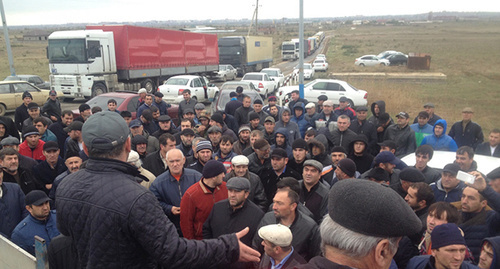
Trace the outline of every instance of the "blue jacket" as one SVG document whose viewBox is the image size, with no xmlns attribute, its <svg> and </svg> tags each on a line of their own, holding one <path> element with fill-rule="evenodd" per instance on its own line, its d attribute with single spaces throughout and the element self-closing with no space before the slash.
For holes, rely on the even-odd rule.
<svg viewBox="0 0 500 269">
<path fill-rule="evenodd" d="M 436 182 L 430 184 L 430 186 L 434 192 L 435 201 L 437 202 L 442 201 L 451 203 L 452 202 L 460 201 L 461 199 L 462 191 L 466 186 L 461 180 L 459 183 L 456 187 L 448 192 L 446 192 L 443 188 L 441 183 L 442 179 L 440 179 Z"/>
<path fill-rule="evenodd" d="M 0 198 L 0 233 L 10 239 L 12 232 L 18 223 L 28 215 L 28 211 L 26 209 L 24 200 L 25 196 L 21 189 L 17 183 L 4 182 L 0 186 L 3 193 L 2 198 Z"/>
<path fill-rule="evenodd" d="M 438 137 L 435 134 L 433 129 L 432 135 L 424 137 L 421 144 L 423 145 L 427 144 L 431 146 L 434 150 L 438 150 L 449 151 L 455 152 L 458 148 L 456 143 L 453 139 L 453 138 L 448 135 L 445 134 L 446 128 L 447 128 L 447 124 L 445 120 L 443 119 L 439 119 L 434 126 L 434 129 L 436 125 L 441 123 L 444 127 L 443 126 L 444 130 L 442 135 Z"/>
<path fill-rule="evenodd" d="M 407 269 L 418 269 L 435 268 L 435 262 L 434 258 L 430 255 L 424 255 L 422 256 L 416 256 L 411 259 L 410 260 L 406 268 Z M 460 269 L 471 269 L 478 268 L 477 266 L 470 264 L 466 262 L 463 262 L 460 267 Z"/>
<path fill-rule="evenodd" d="M 158 107 L 159 111 L 160 111 L 160 115 L 168 115 L 168 108 L 172 106 L 171 105 L 166 103 L 166 102 L 162 100 L 160 103 L 158 103 L 155 101 L 154 100 L 152 105 Z"/>
<path fill-rule="evenodd" d="M 58 140 L 56 136 L 51 130 L 47 129 L 44 134 L 40 137 L 41 140 L 45 142 L 51 141 L 58 142 Z"/>
<path fill-rule="evenodd" d="M 291 121 L 296 123 L 298 125 L 301 136 L 301 137 L 305 137 L 305 133 L 309 127 L 312 127 L 309 121 L 305 119 L 305 114 L 306 116 L 305 109 L 305 105 L 301 102 L 297 102 L 294 106 L 294 111 L 298 108 L 302 109 L 303 112 L 301 116 L 297 117 L 295 115 L 291 117 Z"/>
<path fill-rule="evenodd" d="M 202 174 L 195 170 L 187 168 L 185 168 L 180 179 L 178 181 L 171 175 L 170 170 L 168 170 L 157 177 L 150 187 L 150 191 L 156 196 L 164 212 L 175 225 L 178 229 L 180 222 L 180 216 L 172 214 L 171 210 L 173 206 L 180 207 L 181 198 L 185 192 L 189 187 L 197 182 L 202 178 Z"/>
<path fill-rule="evenodd" d="M 30 214 L 25 218 L 17 225 L 12 233 L 12 238 L 11 238 L 14 243 L 33 255 L 35 255 L 34 240 L 34 236 L 36 235 L 46 240 L 47 245 L 50 244 L 51 239 L 59 235 L 60 233 L 57 228 L 56 217 L 55 211 L 51 211 L 47 219 L 43 221 L 36 219 Z"/>
<path fill-rule="evenodd" d="M 148 105 L 145 103 L 143 104 L 142 105 L 138 107 L 136 115 L 136 118 L 140 118 L 141 115 L 143 111 L 147 109 L 151 109 L 151 107 L 152 105 L 153 107 L 153 103 L 151 106 L 146 106 Z"/>
</svg>

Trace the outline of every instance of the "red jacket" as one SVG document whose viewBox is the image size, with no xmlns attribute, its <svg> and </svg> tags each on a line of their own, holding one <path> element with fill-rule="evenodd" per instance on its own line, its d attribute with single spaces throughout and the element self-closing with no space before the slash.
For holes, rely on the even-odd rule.
<svg viewBox="0 0 500 269">
<path fill-rule="evenodd" d="M 180 219 L 180 225 L 184 238 L 191 239 L 203 240 L 203 225 L 210 213 L 215 203 L 228 198 L 228 191 L 226 187 L 226 182 L 222 182 L 220 186 L 216 187 L 214 193 L 213 193 L 202 184 L 203 177 L 200 181 L 188 188 L 182 197 L 180 206 L 181 210 Z"/>
<path fill-rule="evenodd" d="M 39 142 L 36 148 L 32 149 L 28 146 L 27 141 L 24 141 L 19 147 L 19 153 L 22 155 L 29 157 L 38 161 L 43 161 L 47 158 L 43 155 L 43 145 L 46 143 L 40 139 Z"/>
</svg>

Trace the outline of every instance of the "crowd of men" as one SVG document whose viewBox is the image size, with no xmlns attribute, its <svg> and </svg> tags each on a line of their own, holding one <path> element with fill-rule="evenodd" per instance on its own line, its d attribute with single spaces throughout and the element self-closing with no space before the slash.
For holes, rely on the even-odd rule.
<svg viewBox="0 0 500 269">
<path fill-rule="evenodd" d="M 140 89 L 135 120 L 130 111 L 116 111 L 117 102 L 111 98 L 106 109 L 81 104 L 77 119 L 69 109 L 62 111 L 55 90 L 42 108 L 33 102 L 29 91 L 23 94 L 23 104 L 16 109 L 14 121 L 6 117 L 0 117 L 0 233 L 34 255 L 34 235 L 44 238 L 49 247 L 50 268 L 192 268 L 476 268 L 498 268 L 500 261 L 500 167 L 485 175 L 478 171 L 474 155 L 500 156 L 500 129 L 493 129 L 485 143 L 481 127 L 472 121 L 473 109 L 462 109 L 463 120 L 455 123 L 447 131 L 447 122 L 434 113 L 435 105 L 428 102 L 411 124 L 409 114 L 403 111 L 395 115 L 396 121 L 387 113 L 385 101 L 374 102 L 369 109 L 363 106 L 351 108 L 346 97 L 340 97 L 338 108 L 325 94 L 314 100 L 301 99 L 297 90 L 291 93 L 291 101 L 279 107 L 276 96 L 269 96 L 267 105 L 246 95 L 238 87 L 223 111 L 207 114 L 205 105 L 192 98 L 189 89 L 183 92 L 184 99 L 178 106 L 178 127 L 168 113 L 170 105 L 164 102 L 161 93 L 150 94 Z M 435 151 L 454 151 L 457 159 L 440 170 L 427 166 Z M 408 166 L 399 158 L 415 152 L 415 166 Z M 458 179 L 463 171 L 472 176 L 474 183 L 464 183 Z"/>
</svg>

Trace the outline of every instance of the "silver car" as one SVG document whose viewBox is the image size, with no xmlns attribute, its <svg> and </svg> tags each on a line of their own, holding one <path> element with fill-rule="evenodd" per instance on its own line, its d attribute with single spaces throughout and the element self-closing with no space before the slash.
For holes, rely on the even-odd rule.
<svg viewBox="0 0 500 269">
<path fill-rule="evenodd" d="M 355 65 L 360 66 L 378 66 L 376 65 L 386 66 L 390 65 L 390 62 L 386 59 L 381 59 L 374 55 L 365 55 L 361 57 L 355 59 Z"/>
<path fill-rule="evenodd" d="M 243 88 L 243 94 L 251 97 L 252 104 L 257 99 L 262 101 L 262 97 L 256 89 L 252 82 L 244 81 L 236 81 L 232 82 L 228 82 L 224 83 L 221 87 L 218 95 L 216 95 L 215 100 L 212 104 L 211 108 L 212 114 L 217 111 L 224 111 L 227 103 L 231 100 L 230 96 L 229 96 L 231 92 L 236 92 L 236 88 L 240 86 Z"/>
<path fill-rule="evenodd" d="M 234 80 L 237 76 L 237 69 L 236 69 L 231 65 L 219 65 L 219 70 L 212 78 L 217 80 L 221 80 L 225 82 L 228 80 Z"/>
</svg>

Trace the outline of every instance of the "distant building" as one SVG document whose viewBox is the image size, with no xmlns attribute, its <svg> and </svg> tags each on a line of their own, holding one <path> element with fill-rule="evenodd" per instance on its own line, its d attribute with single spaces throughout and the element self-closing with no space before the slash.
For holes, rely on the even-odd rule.
<svg viewBox="0 0 500 269">
<path fill-rule="evenodd" d="M 47 41 L 50 34 L 50 32 L 44 31 L 33 31 L 23 35 L 23 41 Z"/>
</svg>

